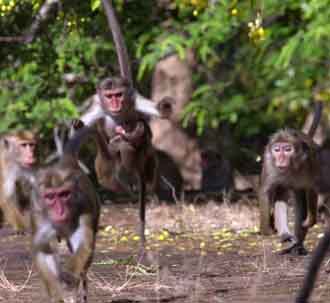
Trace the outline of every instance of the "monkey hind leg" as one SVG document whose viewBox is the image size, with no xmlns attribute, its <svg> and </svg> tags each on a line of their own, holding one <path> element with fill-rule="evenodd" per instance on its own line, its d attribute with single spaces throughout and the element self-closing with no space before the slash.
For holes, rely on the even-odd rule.
<svg viewBox="0 0 330 303">
<path fill-rule="evenodd" d="M 303 222 L 307 217 L 307 200 L 306 193 L 304 190 L 295 191 L 295 233 L 294 231 L 295 237 L 295 241 L 291 245 L 280 252 L 280 254 L 306 255 L 308 252 L 304 246 L 304 242 L 308 229 L 303 226 Z"/>
<path fill-rule="evenodd" d="M 306 200 L 307 198 L 307 206 L 308 208 L 307 217 L 303 222 L 302 224 L 304 228 L 309 228 L 316 224 L 317 220 L 318 199 L 317 194 L 313 191 L 309 191 L 305 194 L 307 195 Z"/>
<path fill-rule="evenodd" d="M 61 285 L 59 282 L 58 261 L 53 254 L 46 253 L 42 252 L 38 252 L 35 256 L 35 260 L 36 266 L 40 274 L 48 296 L 52 301 L 50 302 L 57 302 L 62 299 L 61 294 Z"/>
<path fill-rule="evenodd" d="M 288 215 L 287 217 L 288 210 L 287 203 L 284 201 L 277 201 L 275 202 L 274 211 L 274 218 L 275 228 L 280 238 L 281 243 L 282 242 L 293 241 L 294 237 L 290 232 L 288 226 Z"/>
<path fill-rule="evenodd" d="M 128 143 L 130 142 L 121 141 L 119 144 L 120 155 L 120 159 L 121 163 L 125 169 L 129 172 L 130 172 L 138 165 L 137 160 L 138 162 L 138 153 L 137 151 L 132 144 Z"/>
<path fill-rule="evenodd" d="M 77 303 L 87 303 L 88 289 L 88 283 L 87 279 L 86 274 L 83 274 L 81 278 L 77 294 Z"/>
</svg>

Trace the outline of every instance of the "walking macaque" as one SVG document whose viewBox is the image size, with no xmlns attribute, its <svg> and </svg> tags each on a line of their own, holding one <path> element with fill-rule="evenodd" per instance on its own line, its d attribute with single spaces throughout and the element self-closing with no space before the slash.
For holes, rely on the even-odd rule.
<svg viewBox="0 0 330 303">
<path fill-rule="evenodd" d="M 100 210 L 98 197 L 90 180 L 79 167 L 77 159 L 77 154 L 82 141 L 91 130 L 86 128 L 76 132 L 74 136 L 69 140 L 64 149 L 64 153 L 60 160 L 45 167 L 40 168 L 32 178 L 32 193 L 31 197 L 32 209 L 31 213 L 32 247 L 35 262 L 42 279 L 51 302 L 63 299 L 69 291 L 74 303 L 87 302 L 87 271 L 92 261 L 94 250 Z M 65 239 L 70 253 L 65 263 L 62 267 L 55 247 L 57 243 L 56 239 Z"/>
<path fill-rule="evenodd" d="M 270 234 L 272 231 L 272 210 L 274 208 L 275 226 L 282 240 L 289 240 L 293 242 L 291 246 L 281 252 L 288 253 L 307 254 L 303 244 L 307 232 L 309 228 L 316 223 L 317 211 L 317 194 L 320 193 L 320 166 L 319 147 L 314 143 L 312 138 L 320 120 L 322 109 L 322 105 L 319 101 L 315 105 L 314 121 L 307 135 L 299 131 L 290 129 L 281 130 L 274 134 L 265 148 L 261 178 L 261 185 L 259 194 L 260 212 L 260 230 L 262 234 Z M 287 225 L 286 204 L 276 204 L 275 201 L 286 200 L 290 191 L 293 191 L 295 200 L 295 238 L 290 234 Z"/>
<path fill-rule="evenodd" d="M 18 232 L 20 232 L 29 228 L 30 214 L 29 215 L 30 205 L 29 197 L 30 193 L 30 187 L 23 181 L 21 179 L 22 173 L 34 170 L 37 160 L 36 154 L 37 138 L 36 134 L 34 132 L 25 130 L 14 131 L 3 134 L 0 138 L 0 226 L 6 221 Z"/>
</svg>

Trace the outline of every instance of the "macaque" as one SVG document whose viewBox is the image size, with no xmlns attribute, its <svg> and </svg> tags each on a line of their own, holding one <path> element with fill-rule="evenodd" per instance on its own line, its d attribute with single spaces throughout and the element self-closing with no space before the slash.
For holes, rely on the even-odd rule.
<svg viewBox="0 0 330 303">
<path fill-rule="evenodd" d="M 106 127 L 104 120 L 99 121 L 98 126 L 99 137 L 103 139 L 99 143 L 100 152 L 97 159 L 103 159 L 113 165 L 111 173 L 114 189 L 115 190 L 125 189 L 125 182 L 121 181 L 120 176 L 122 173 L 134 177 L 138 187 L 140 210 L 139 214 L 140 218 L 140 224 L 141 250 L 143 250 L 145 241 L 145 197 L 147 186 L 153 192 L 156 184 L 158 169 L 158 163 L 155 151 L 151 144 L 152 134 L 148 124 L 142 118 L 133 117 L 131 121 L 128 120 L 121 125 L 116 125 L 114 129 L 110 127 Z M 107 142 L 105 150 L 102 147 L 102 141 Z M 99 166 L 96 165 L 96 170 L 97 176 L 100 172 Z M 100 162 L 95 163 L 100 165 Z"/>
<path fill-rule="evenodd" d="M 68 294 L 73 302 L 87 302 L 87 271 L 92 261 L 94 251 L 100 211 L 99 199 L 92 183 L 79 167 L 77 159 L 77 154 L 82 141 L 89 133 L 91 129 L 85 128 L 76 132 L 64 147 L 64 152 L 59 161 L 38 169 L 35 175 L 28 179 L 32 187 L 31 202 L 32 206 L 31 215 L 32 241 L 32 249 L 35 262 L 51 302 L 58 302 L 58 300 L 65 300 Z M 66 241 L 69 253 L 63 265 L 57 253 L 56 246 L 58 238 Z"/>
<path fill-rule="evenodd" d="M 99 144 L 101 155 L 97 156 L 98 162 L 102 157 L 113 165 L 115 180 L 121 183 L 118 177 L 121 170 L 125 170 L 129 174 L 136 177 L 139 191 L 140 213 L 141 227 L 140 231 L 141 237 L 141 248 L 144 248 L 145 237 L 144 233 L 145 219 L 145 192 L 147 184 L 151 184 L 154 188 L 154 182 L 157 169 L 157 161 L 151 143 L 152 134 L 146 118 L 143 114 L 167 117 L 171 114 L 172 109 L 168 97 L 157 105 L 140 97 L 134 89 L 126 47 L 111 1 L 106 0 L 102 0 L 105 11 L 116 49 L 117 53 L 120 70 L 120 76 L 103 79 L 97 89 L 97 95 L 99 99 L 93 105 L 90 111 L 80 118 L 80 124 L 87 125 L 98 124 Z"/>
<path fill-rule="evenodd" d="M 7 222 L 13 227 L 16 232 L 21 232 L 29 228 L 30 208 L 30 203 L 29 199 L 30 191 L 30 187 L 21 178 L 22 173 L 33 171 L 37 162 L 36 150 L 38 138 L 34 132 L 25 130 L 14 131 L 3 134 L 0 138 L 0 219 Z M 1 220 L 0 225 L 3 223 Z"/>
<path fill-rule="evenodd" d="M 290 129 L 281 130 L 274 134 L 265 148 L 261 178 L 261 185 L 259 193 L 260 213 L 260 230 L 262 234 L 270 234 L 272 230 L 271 213 L 274 208 L 275 226 L 282 240 L 288 240 L 293 243 L 290 247 L 281 252 L 286 253 L 307 254 L 303 244 L 308 229 L 316 223 L 317 215 L 317 194 L 321 194 L 320 183 L 321 178 L 320 169 L 320 158 L 319 147 L 314 143 L 312 139 L 321 116 L 322 104 L 317 102 L 315 106 L 314 122 L 312 125 L 308 135 L 296 130 Z M 287 201 L 290 191 L 294 193 L 295 207 L 295 237 L 291 236 L 288 230 L 286 212 L 287 208 L 286 204 L 276 204 L 276 201 Z"/>
</svg>

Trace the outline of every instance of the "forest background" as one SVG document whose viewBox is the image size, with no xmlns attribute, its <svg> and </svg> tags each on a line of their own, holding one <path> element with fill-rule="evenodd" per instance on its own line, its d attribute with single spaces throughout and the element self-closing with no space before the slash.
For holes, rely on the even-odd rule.
<svg viewBox="0 0 330 303">
<path fill-rule="evenodd" d="M 190 101 L 182 113 L 182 123 L 184 127 L 193 124 L 196 136 L 202 136 L 206 129 L 216 129 L 225 124 L 229 128 L 234 139 L 241 148 L 240 153 L 252 148 L 256 138 L 266 138 L 275 130 L 284 126 L 301 127 L 315 100 L 330 101 L 330 0 L 312 0 L 308 1 L 294 0 L 281 1 L 275 0 L 254 1 L 222 0 L 116 0 L 114 3 L 128 48 L 137 87 L 145 96 L 150 96 L 152 74 L 157 63 L 164 57 L 175 54 L 184 60 L 189 51 L 194 54 L 193 92 Z M 115 50 L 100 0 L 0 0 L 0 132 L 16 128 L 37 128 L 46 146 L 51 146 L 54 126 L 79 116 L 79 112 L 86 99 L 92 95 L 99 80 L 106 76 L 118 73 L 118 68 Z M 326 106 L 325 115 L 330 110 Z"/>
</svg>

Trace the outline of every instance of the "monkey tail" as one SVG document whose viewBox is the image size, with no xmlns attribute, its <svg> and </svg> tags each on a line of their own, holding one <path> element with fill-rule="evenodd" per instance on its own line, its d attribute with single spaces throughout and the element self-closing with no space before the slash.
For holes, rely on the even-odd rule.
<svg viewBox="0 0 330 303">
<path fill-rule="evenodd" d="M 314 252 L 306 274 L 305 275 L 302 287 L 300 289 L 296 298 L 296 303 L 307 303 L 315 284 L 316 279 L 319 268 L 330 246 L 330 230 L 327 228 L 322 239 L 319 242 Z"/>
<path fill-rule="evenodd" d="M 319 101 L 316 101 L 314 107 L 314 114 L 312 123 L 308 132 L 308 136 L 312 138 L 314 137 L 316 130 L 319 125 L 321 118 L 323 107 L 323 103 Z"/>
<path fill-rule="evenodd" d="M 121 76 L 127 79 L 133 87 L 133 83 L 131 69 L 127 50 L 119 24 L 114 11 L 113 5 L 111 0 L 102 0 L 108 22 L 109 27 L 112 34 L 114 43 L 116 48 L 117 55 L 119 63 Z"/>
</svg>

